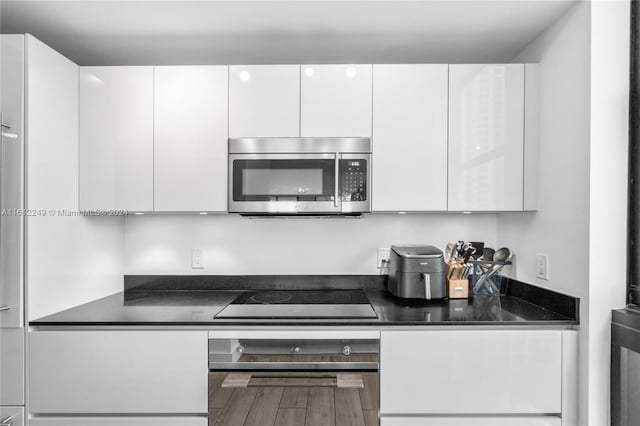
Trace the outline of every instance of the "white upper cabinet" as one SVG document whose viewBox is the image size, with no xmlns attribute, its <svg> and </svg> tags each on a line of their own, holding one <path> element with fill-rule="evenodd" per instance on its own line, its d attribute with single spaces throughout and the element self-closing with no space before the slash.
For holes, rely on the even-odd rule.
<svg viewBox="0 0 640 426">
<path fill-rule="evenodd" d="M 430 65 L 373 65 L 373 169 L 372 198 L 374 211 L 447 211 L 447 146 L 448 66 L 444 64 Z"/>
<path fill-rule="evenodd" d="M 524 94 L 524 64 L 481 64 L 477 65 L 450 65 L 449 84 L 449 153 L 448 186 L 449 200 L 448 209 L 452 211 L 514 211 L 523 210 Z"/>
<path fill-rule="evenodd" d="M 147 66 L 81 67 L 80 72 L 80 198 L 79 203 L 81 209 L 122 209 L 132 211 L 153 211 L 153 67 Z"/>
<path fill-rule="evenodd" d="M 155 68 L 154 95 L 154 211 L 227 211 L 227 179 L 228 66 L 168 66 Z"/>
<path fill-rule="evenodd" d="M 301 137 L 371 137 L 372 103 L 372 65 L 301 65 Z"/>
<path fill-rule="evenodd" d="M 250 66 L 229 66 L 229 138 L 250 137 L 298 137 L 300 133 L 300 65 L 254 65 Z"/>
<path fill-rule="evenodd" d="M 538 152 L 539 138 L 539 119 L 540 115 L 539 92 L 539 64 L 525 64 L 525 103 L 524 144 L 524 180 L 523 209 L 526 211 L 538 210 L 538 164 L 539 156 Z"/>
</svg>

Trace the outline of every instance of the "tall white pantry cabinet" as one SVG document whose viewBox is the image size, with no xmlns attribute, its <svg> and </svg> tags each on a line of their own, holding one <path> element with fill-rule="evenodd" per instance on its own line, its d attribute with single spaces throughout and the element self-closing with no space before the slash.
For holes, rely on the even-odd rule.
<svg viewBox="0 0 640 426">
<path fill-rule="evenodd" d="M 1 283 L 0 290 L 0 420 L 3 424 L 10 422 L 15 426 L 24 425 L 25 386 L 25 338 L 24 315 L 23 254 L 23 239 L 24 219 L 23 215 L 3 214 L 0 218 L 0 279 Z M 0 73 L 0 101 L 1 120 L 0 137 L 2 154 L 0 168 L 0 210 L 17 211 L 24 208 L 24 143 L 25 65 L 27 61 L 25 50 L 25 35 L 0 35 L 1 66 Z"/>
</svg>

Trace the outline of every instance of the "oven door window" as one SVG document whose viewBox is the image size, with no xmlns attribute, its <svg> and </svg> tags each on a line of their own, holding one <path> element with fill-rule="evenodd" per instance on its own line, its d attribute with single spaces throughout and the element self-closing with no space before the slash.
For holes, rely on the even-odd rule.
<svg viewBox="0 0 640 426">
<path fill-rule="evenodd" d="M 235 159 L 233 163 L 233 201 L 333 201 L 335 196 L 335 159 Z"/>
</svg>

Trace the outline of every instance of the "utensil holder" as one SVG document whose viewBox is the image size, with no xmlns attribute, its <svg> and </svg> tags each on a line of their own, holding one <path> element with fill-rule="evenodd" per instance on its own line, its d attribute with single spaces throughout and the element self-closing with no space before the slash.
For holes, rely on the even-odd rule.
<svg viewBox="0 0 640 426">
<path fill-rule="evenodd" d="M 470 279 L 470 289 L 473 294 L 477 294 L 499 296 L 505 294 L 503 288 L 503 276 L 499 275 L 505 267 L 511 264 L 511 262 L 476 261 L 470 261 L 473 265 L 473 270 Z"/>
</svg>

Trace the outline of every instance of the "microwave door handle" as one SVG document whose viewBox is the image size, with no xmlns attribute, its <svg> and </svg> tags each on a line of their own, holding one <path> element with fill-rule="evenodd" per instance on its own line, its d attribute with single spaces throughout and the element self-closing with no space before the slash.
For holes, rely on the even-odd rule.
<svg viewBox="0 0 640 426">
<path fill-rule="evenodd" d="M 339 159 L 340 161 L 340 153 L 336 152 L 335 155 L 335 179 L 334 196 L 334 207 L 338 208 L 339 206 L 339 182 L 340 172 L 339 168 L 340 164 Z"/>
</svg>

